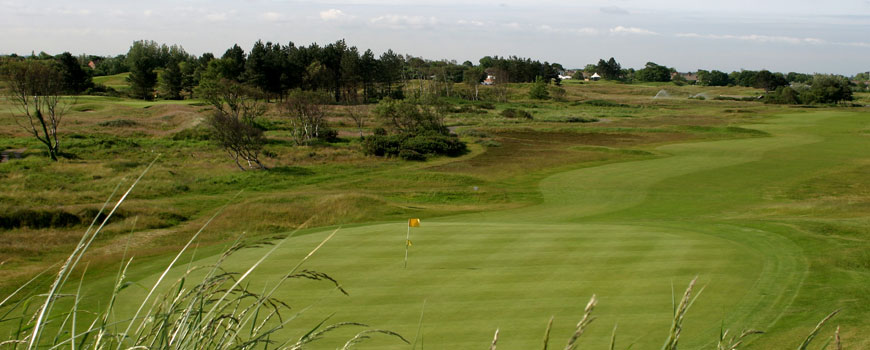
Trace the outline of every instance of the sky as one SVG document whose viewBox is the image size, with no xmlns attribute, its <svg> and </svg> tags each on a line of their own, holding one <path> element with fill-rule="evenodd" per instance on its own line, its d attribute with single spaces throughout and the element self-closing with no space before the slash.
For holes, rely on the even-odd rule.
<svg viewBox="0 0 870 350">
<path fill-rule="evenodd" d="M 32 52 L 114 55 L 126 53 L 133 41 L 145 39 L 168 44 L 177 44 L 193 55 L 211 52 L 219 56 L 236 42 L 247 51 L 258 40 L 297 45 L 326 44 L 343 38 L 350 45 L 380 53 L 388 49 L 428 59 L 469 60 L 475 63 L 484 55 L 517 56 L 558 63 L 567 68 L 578 68 L 613 56 L 624 67 L 642 68 L 646 62 L 653 62 L 685 72 L 700 69 L 730 71 L 743 69 L 787 72 L 853 74 L 870 71 L 870 0 L 733 0 L 729 1 L 679 0 L 616 0 L 608 1 L 586 0 L 440 0 L 418 1 L 373 0 L 294 1 L 290 0 L 160 0 L 138 1 L 100 0 L 83 1 L 59 0 L 0 1 L 0 54 L 28 55 Z"/>
</svg>

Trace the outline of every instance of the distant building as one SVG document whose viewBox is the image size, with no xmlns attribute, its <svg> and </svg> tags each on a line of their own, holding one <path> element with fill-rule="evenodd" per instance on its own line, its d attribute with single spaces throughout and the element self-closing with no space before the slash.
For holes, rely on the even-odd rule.
<svg viewBox="0 0 870 350">
<path fill-rule="evenodd" d="M 96 67 L 96 63 L 95 65 L 94 61 L 89 61 L 87 65 L 92 69 L 95 69 Z"/>
<path fill-rule="evenodd" d="M 488 74 L 486 78 L 482 83 L 484 85 L 493 85 L 495 82 L 496 77 L 493 75 Z"/>
<path fill-rule="evenodd" d="M 673 79 L 678 76 L 682 76 L 686 81 L 694 82 L 698 80 L 697 74 L 689 72 L 690 73 L 684 73 L 675 72 L 671 73 L 671 80 L 675 80 Z"/>
<path fill-rule="evenodd" d="M 593 73 L 589 78 L 589 80 L 593 81 L 597 81 L 601 79 L 601 76 L 596 72 L 597 73 Z"/>
</svg>

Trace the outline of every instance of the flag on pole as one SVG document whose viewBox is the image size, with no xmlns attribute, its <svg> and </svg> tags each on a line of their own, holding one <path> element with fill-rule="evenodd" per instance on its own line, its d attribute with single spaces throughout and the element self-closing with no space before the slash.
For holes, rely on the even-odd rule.
<svg viewBox="0 0 870 350">
<path fill-rule="evenodd" d="M 418 218 L 410 218 L 408 221 L 408 225 L 406 237 L 406 243 L 405 256 L 403 265 L 406 269 L 407 265 L 408 253 L 409 247 L 413 245 L 412 244 L 410 238 L 410 228 L 413 227 L 420 227 L 420 219 Z"/>
</svg>

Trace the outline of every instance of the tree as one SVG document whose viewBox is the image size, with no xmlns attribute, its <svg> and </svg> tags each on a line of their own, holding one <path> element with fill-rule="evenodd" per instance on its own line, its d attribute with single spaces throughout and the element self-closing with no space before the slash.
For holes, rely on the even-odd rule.
<svg viewBox="0 0 870 350">
<path fill-rule="evenodd" d="M 363 129 L 368 119 L 368 113 L 360 106 L 350 106 L 347 110 L 347 116 L 354 124 L 358 128 L 360 139 L 364 138 L 363 137 Z"/>
<path fill-rule="evenodd" d="M 472 100 L 479 100 L 479 89 L 482 81 L 486 76 L 486 75 L 481 67 L 467 67 L 463 73 L 463 81 L 473 92 L 472 96 Z"/>
<path fill-rule="evenodd" d="M 78 60 L 68 52 L 63 52 L 58 58 L 59 69 L 63 84 L 63 91 L 67 93 L 76 94 L 83 92 L 94 85 L 89 72 L 84 70 Z"/>
<path fill-rule="evenodd" d="M 225 59 L 227 64 L 223 68 L 226 70 L 222 74 L 228 79 L 237 81 L 241 81 L 243 73 L 245 72 L 246 60 L 246 56 L 244 50 L 236 44 L 234 46 L 226 51 L 221 59 Z"/>
<path fill-rule="evenodd" d="M 816 75 L 813 79 L 810 89 L 799 94 L 803 103 L 818 103 L 822 104 L 831 103 L 838 103 L 844 101 L 851 101 L 853 98 L 849 80 L 842 76 L 828 75 Z"/>
<path fill-rule="evenodd" d="M 697 74 L 698 80 L 698 84 L 706 86 L 726 86 L 731 83 L 729 75 L 723 72 L 717 70 L 709 71 L 703 70 L 699 70 Z"/>
<path fill-rule="evenodd" d="M 766 94 L 764 102 L 771 104 L 800 104 L 801 102 L 799 94 L 795 90 L 790 87 L 786 86 L 780 86 L 774 91 L 770 92 Z"/>
<path fill-rule="evenodd" d="M 647 62 L 644 68 L 636 71 L 634 76 L 637 80 L 647 82 L 667 82 L 671 80 L 671 69 L 665 66 L 659 65 L 653 62 Z"/>
<path fill-rule="evenodd" d="M 162 97 L 167 99 L 178 100 L 182 99 L 181 93 L 185 88 L 185 67 L 190 59 L 190 57 L 181 46 L 174 45 L 170 47 L 168 62 L 165 68 L 160 74 L 160 93 Z M 192 74 L 191 70 L 187 68 L 188 74 Z"/>
<path fill-rule="evenodd" d="M 212 116 L 207 120 L 214 139 L 227 153 L 241 170 L 247 170 L 241 163 L 246 162 L 248 169 L 268 169 L 259 160 L 259 155 L 265 142 L 265 138 L 261 129 L 256 126 L 255 120 L 264 114 L 266 110 L 260 91 L 231 80 L 218 78 L 211 76 L 203 79 L 197 93 L 214 108 Z"/>
<path fill-rule="evenodd" d="M 767 70 L 761 70 L 755 75 L 755 79 L 753 87 L 764 89 L 766 91 L 773 91 L 777 88 L 781 86 L 787 86 L 789 85 L 788 81 L 782 73 L 772 73 Z"/>
<path fill-rule="evenodd" d="M 374 115 L 386 127 L 399 134 L 412 134 L 424 131 L 435 131 L 442 134 L 450 133 L 444 125 L 443 116 L 438 108 L 422 104 L 415 101 L 399 100 L 395 100 L 386 96 L 374 109 Z"/>
<path fill-rule="evenodd" d="M 542 100 L 550 98 L 547 88 L 547 83 L 542 77 L 538 76 L 532 86 L 529 92 L 529 97 L 533 99 L 538 99 Z"/>
<path fill-rule="evenodd" d="M 597 72 L 601 75 L 603 79 L 608 80 L 618 80 L 622 78 L 622 69 L 620 64 L 612 57 L 607 61 L 602 60 L 604 59 L 600 59 L 596 67 Z"/>
<path fill-rule="evenodd" d="M 756 86 L 756 75 L 759 73 L 756 71 L 742 70 L 739 72 L 733 72 L 729 75 L 730 81 L 737 85 L 748 87 Z"/>
<path fill-rule="evenodd" d="M 130 70 L 130 74 L 127 79 L 131 86 L 131 95 L 136 98 L 151 100 L 153 97 L 153 90 L 158 80 L 157 75 L 153 70 L 158 67 L 160 59 L 160 49 L 155 41 L 147 41 L 143 40 L 134 42 L 128 52 L 126 59 Z"/>
<path fill-rule="evenodd" d="M 303 144 L 322 137 L 327 134 L 328 128 L 326 121 L 326 112 L 322 106 L 329 100 L 327 96 L 321 93 L 309 91 L 303 91 L 297 89 L 289 94 L 285 100 L 281 105 L 282 114 L 290 118 L 294 139 L 297 144 Z"/>
<path fill-rule="evenodd" d="M 51 159 L 57 161 L 60 150 L 58 135 L 58 128 L 69 105 L 62 102 L 61 94 L 64 88 L 62 75 L 58 70 L 47 63 L 30 60 L 15 62 L 8 62 L 3 69 L 3 78 L 7 83 L 8 100 L 13 101 L 22 114 L 17 116 L 13 114 L 13 118 L 18 125 L 22 127 L 46 146 Z"/>
</svg>

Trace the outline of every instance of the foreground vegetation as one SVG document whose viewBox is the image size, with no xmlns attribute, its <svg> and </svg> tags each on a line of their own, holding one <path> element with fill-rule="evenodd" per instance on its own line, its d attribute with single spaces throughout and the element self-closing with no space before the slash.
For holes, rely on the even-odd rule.
<svg viewBox="0 0 870 350">
<path fill-rule="evenodd" d="M 246 288 L 256 294 L 288 275 L 288 261 L 298 261 L 334 230 L 321 227 L 341 224 L 345 227 L 306 263 L 338 280 L 351 297 L 327 294 L 319 287 L 305 284 L 277 290 L 271 297 L 315 308 L 275 335 L 296 340 L 334 311 L 336 322 L 357 321 L 407 336 L 417 334 L 423 300 L 427 302 L 422 333 L 427 343 L 456 348 L 478 347 L 491 341 L 493 328 L 500 328 L 499 346 L 516 349 L 537 346 L 548 316 L 555 315 L 553 334 L 570 334 L 589 294 L 598 294 L 600 318 L 581 340 L 590 346 L 607 346 L 613 324 L 619 322 L 619 346 L 658 347 L 673 317 L 671 284 L 683 284 L 697 274 L 706 289 L 687 318 L 681 345 L 696 348 L 715 343 L 722 325 L 735 331 L 745 327 L 768 332 L 748 345 L 761 349 L 785 344 L 797 348 L 816 322 L 835 309 L 844 309 L 832 322 L 840 325 L 845 348 L 866 348 L 868 264 L 866 156 L 866 109 L 792 109 L 746 101 L 687 99 L 698 94 L 753 96 L 760 92 L 749 88 L 613 84 L 602 83 L 564 84 L 564 100 L 528 99 L 530 85 L 511 85 L 509 101 L 486 104 L 454 99 L 443 123 L 469 145 L 467 154 L 415 162 L 365 156 L 359 132 L 369 137 L 379 125 L 370 117 L 362 128 L 349 117 L 351 106 L 326 105 L 325 117 L 337 131 L 336 140 L 297 144 L 288 122 L 272 103 L 257 122 L 264 130 L 263 161 L 270 171 L 239 172 L 201 128 L 211 110 L 203 101 L 151 102 L 105 97 L 80 97 L 72 106 L 62 140 L 69 156 L 51 163 L 40 146 L 6 117 L 0 118 L 3 151 L 10 159 L 0 164 L 4 231 L 0 237 L 3 286 L 8 293 L 74 249 L 82 232 L 121 179 L 135 177 L 160 153 L 160 159 L 106 226 L 83 258 L 89 261 L 87 282 L 82 284 L 82 310 L 96 310 L 117 283 L 117 261 L 135 251 L 137 263 L 123 273 L 129 281 L 150 287 L 163 271 L 167 254 L 174 255 L 224 204 L 229 203 L 197 238 L 198 249 L 179 258 L 193 266 L 248 266 L 271 249 L 291 231 L 301 229 L 248 278 Z M 406 218 L 424 217 L 423 227 L 415 229 L 408 270 L 399 266 Z M 128 287 L 118 297 L 115 315 L 133 315 L 147 291 Z M 223 258 L 222 251 L 241 234 L 252 247 Z M 408 346 L 388 337 L 374 339 L 370 346 L 387 348 Z M 324 346 L 340 346 L 356 333 L 324 340 Z M 508 109 L 529 112 L 530 119 L 503 112 Z M 186 273 L 184 268 L 170 270 L 169 281 Z M 39 277 L 29 286 L 51 283 L 50 277 Z M 669 97 L 653 99 L 663 89 Z"/>
</svg>

